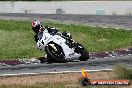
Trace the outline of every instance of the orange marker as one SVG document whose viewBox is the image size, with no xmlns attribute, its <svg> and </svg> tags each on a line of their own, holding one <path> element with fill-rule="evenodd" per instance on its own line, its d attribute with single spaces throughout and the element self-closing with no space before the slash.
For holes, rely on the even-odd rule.
<svg viewBox="0 0 132 88">
<path fill-rule="evenodd" d="M 88 72 L 85 72 L 83 67 L 81 68 L 82 78 L 80 82 L 82 86 L 93 85 L 129 85 L 130 83 L 130 81 L 128 80 L 104 80 L 106 79 L 98 80 L 91 80 L 88 78 L 89 76 Z"/>
</svg>

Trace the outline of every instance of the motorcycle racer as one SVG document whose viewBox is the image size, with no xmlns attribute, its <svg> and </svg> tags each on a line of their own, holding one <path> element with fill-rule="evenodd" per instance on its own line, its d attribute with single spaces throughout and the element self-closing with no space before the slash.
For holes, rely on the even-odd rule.
<svg viewBox="0 0 132 88">
<path fill-rule="evenodd" d="M 43 29 L 43 26 L 42 26 L 40 21 L 33 21 L 32 24 L 32 28 L 35 33 L 35 36 L 34 36 L 36 43 L 38 40 L 38 33 L 43 31 L 44 27 Z"/>
<path fill-rule="evenodd" d="M 54 35 L 55 34 L 59 31 L 57 28 L 50 27 L 46 25 L 45 27 L 42 26 L 40 21 L 33 21 L 32 24 L 32 28 L 35 33 L 35 36 L 34 37 L 36 42 L 37 42 L 39 38 L 38 39 L 39 35 L 40 34 L 44 31 L 42 30 L 47 30 L 50 34 Z"/>
<path fill-rule="evenodd" d="M 83 46 L 74 40 L 72 38 L 70 34 L 71 33 L 63 32 L 62 33 L 56 28 L 50 27 L 46 25 L 45 27 L 42 26 L 40 21 L 33 21 L 32 24 L 32 29 L 35 33 L 35 37 L 34 35 L 35 40 L 37 43 L 37 47 L 38 49 L 46 52 L 45 59 L 39 58 L 41 59 L 39 59 L 42 63 L 46 61 L 50 61 L 52 60 L 62 62 L 71 60 L 78 59 L 81 61 L 85 61 L 88 60 L 89 57 L 88 54 Z"/>
</svg>

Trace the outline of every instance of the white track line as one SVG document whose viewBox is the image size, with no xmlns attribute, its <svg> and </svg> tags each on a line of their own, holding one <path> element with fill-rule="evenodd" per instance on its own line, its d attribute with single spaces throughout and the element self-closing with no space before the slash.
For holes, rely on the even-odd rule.
<svg viewBox="0 0 132 88">
<path fill-rule="evenodd" d="M 69 73 L 73 73 L 82 72 L 80 71 L 61 71 L 59 72 L 50 72 L 36 73 L 23 73 L 9 74 L 0 74 L 1 77 L 8 76 L 17 76 L 30 75 L 36 75 L 49 74 L 56 74 Z M 91 72 L 95 72 L 106 71 L 110 71 L 114 69 L 102 69 L 100 70 L 84 70 L 86 71 Z"/>
</svg>

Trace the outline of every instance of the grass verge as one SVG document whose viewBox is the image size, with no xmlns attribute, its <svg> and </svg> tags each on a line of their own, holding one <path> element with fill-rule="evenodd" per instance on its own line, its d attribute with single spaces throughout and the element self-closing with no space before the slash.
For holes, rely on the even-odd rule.
<svg viewBox="0 0 132 88">
<path fill-rule="evenodd" d="M 127 69 L 124 65 L 118 64 L 117 64 L 114 71 L 115 74 L 117 79 L 127 79 L 132 80 L 132 69 Z"/>
<path fill-rule="evenodd" d="M 125 47 L 132 46 L 132 31 L 124 30 L 116 30 L 113 28 L 109 28 L 105 29 L 100 27 L 92 27 L 79 25 L 75 25 L 71 24 L 72 25 L 60 24 L 54 23 L 48 22 L 50 23 L 43 23 L 45 24 L 53 27 L 57 27 L 60 31 L 65 31 L 70 32 L 74 39 L 86 47 L 87 50 L 92 51 L 110 51 L 119 48 Z M 43 56 L 43 53 L 36 48 L 36 44 L 34 40 L 34 34 L 31 28 L 31 22 L 27 21 L 14 21 L 0 20 L 0 59 L 8 59 L 25 58 L 38 57 Z"/>
</svg>

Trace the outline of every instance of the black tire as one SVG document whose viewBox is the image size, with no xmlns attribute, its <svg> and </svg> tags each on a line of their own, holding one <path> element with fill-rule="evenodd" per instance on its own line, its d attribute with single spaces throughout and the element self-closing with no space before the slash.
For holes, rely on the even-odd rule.
<svg viewBox="0 0 132 88">
<path fill-rule="evenodd" d="M 40 61 L 40 63 L 44 63 L 47 62 L 47 58 L 43 57 L 38 58 Z"/>
<path fill-rule="evenodd" d="M 83 51 L 82 50 L 81 55 L 79 58 L 80 61 L 87 61 L 89 58 L 89 53 L 87 51 Z"/>
<path fill-rule="evenodd" d="M 50 43 L 50 44 L 54 44 L 54 46 L 58 49 L 58 53 L 57 51 L 58 54 L 56 54 L 53 52 L 53 48 L 48 44 L 45 49 L 46 53 L 49 55 L 55 60 L 59 62 L 65 62 L 65 57 L 64 56 L 63 49 L 58 45 L 54 43 Z"/>
</svg>

